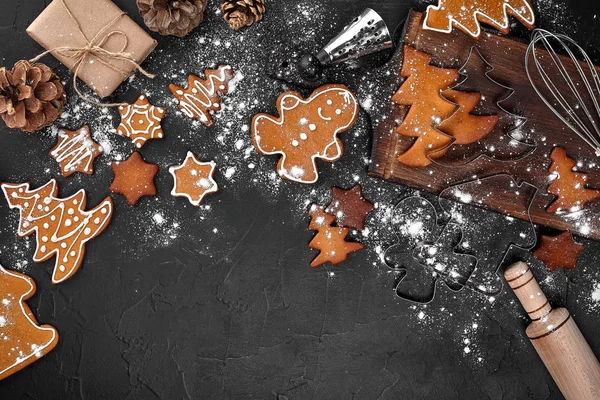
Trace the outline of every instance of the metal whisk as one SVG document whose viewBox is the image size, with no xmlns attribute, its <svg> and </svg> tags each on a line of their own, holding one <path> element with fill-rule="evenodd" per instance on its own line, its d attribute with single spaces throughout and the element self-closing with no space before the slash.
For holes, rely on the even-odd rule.
<svg viewBox="0 0 600 400">
<path fill-rule="evenodd" d="M 535 29 L 525 57 L 525 64 L 526 72 L 532 86 L 541 99 L 553 112 L 564 123 L 583 140 L 595 150 L 596 154 L 600 157 L 600 78 L 591 59 L 582 48 L 572 39 L 565 35 L 552 33 L 542 29 Z M 565 64 L 564 59 L 559 53 L 565 54 L 572 61 Z M 562 93 L 560 88 L 565 86 L 569 88 L 570 93 Z M 545 84 L 545 89 L 537 85 L 539 78 Z M 533 61 L 533 68 L 529 65 Z"/>
</svg>

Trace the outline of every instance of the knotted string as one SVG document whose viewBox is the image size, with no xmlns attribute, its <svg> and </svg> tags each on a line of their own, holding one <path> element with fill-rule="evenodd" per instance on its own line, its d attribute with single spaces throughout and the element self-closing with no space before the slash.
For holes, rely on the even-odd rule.
<svg viewBox="0 0 600 400">
<path fill-rule="evenodd" d="M 29 61 L 33 63 L 49 53 L 56 52 L 60 53 L 64 56 L 75 60 L 73 74 L 73 87 L 80 98 L 92 104 L 103 107 L 112 107 L 116 106 L 127 105 L 127 103 L 101 103 L 87 98 L 79 89 L 77 83 L 77 78 L 81 67 L 89 57 L 93 57 L 109 68 L 122 74 L 126 77 L 130 72 L 116 66 L 108 61 L 114 60 L 127 62 L 131 64 L 140 72 L 148 78 L 153 78 L 156 76 L 149 73 L 142 68 L 135 60 L 132 54 L 125 52 L 129 42 L 128 38 L 124 32 L 117 30 L 112 31 L 105 34 L 104 33 L 126 14 L 122 11 L 105 26 L 90 40 L 86 36 L 79 23 L 66 4 L 64 0 L 60 0 L 67 13 L 75 25 L 86 42 L 86 46 L 80 47 L 64 46 L 51 49 L 44 52 Z M 124 39 L 124 43 L 121 49 L 115 52 L 103 48 L 108 39 L 114 35 L 121 35 Z"/>
</svg>

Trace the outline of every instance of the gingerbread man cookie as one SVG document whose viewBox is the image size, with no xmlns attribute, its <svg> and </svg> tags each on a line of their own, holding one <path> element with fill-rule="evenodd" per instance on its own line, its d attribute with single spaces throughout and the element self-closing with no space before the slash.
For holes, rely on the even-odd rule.
<svg viewBox="0 0 600 400">
<path fill-rule="evenodd" d="M 141 148 L 149 139 L 161 139 L 164 135 L 161 125 L 161 121 L 164 117 L 166 113 L 165 108 L 153 106 L 145 96 L 141 94 L 135 103 L 125 106 L 119 106 L 119 112 L 121 116 L 121 122 L 117 129 L 117 134 L 121 136 L 130 138 L 136 148 Z"/>
<path fill-rule="evenodd" d="M 188 152 L 185 161 L 180 165 L 170 167 L 169 171 L 173 177 L 174 181 L 174 186 L 171 194 L 175 197 L 184 197 L 188 199 L 192 205 L 199 206 L 205 196 L 210 193 L 214 193 L 218 191 L 218 187 L 213 177 L 216 165 L 213 161 L 207 162 L 201 162 L 192 152 Z"/>
<path fill-rule="evenodd" d="M 279 161 L 277 169 L 280 176 L 286 179 L 302 183 L 313 183 L 318 180 L 317 157 L 331 163 L 342 157 L 343 145 L 337 135 L 350 129 L 358 118 L 358 101 L 352 92 L 344 85 L 325 85 L 315 90 L 307 100 L 294 91 L 281 94 L 276 104 L 280 115 L 279 119 L 267 114 L 258 114 L 253 118 L 252 131 L 253 144 L 259 154 L 266 155 L 278 154 L 282 156 Z"/>
<path fill-rule="evenodd" d="M 50 152 L 50 156 L 56 160 L 60 165 L 63 177 L 67 177 L 76 172 L 79 172 L 90 175 L 93 173 L 94 169 L 93 165 L 95 158 L 102 154 L 102 147 L 97 144 L 91 137 L 89 127 L 86 125 L 74 131 L 62 129 L 58 132 L 58 140 L 56 145 Z"/>
<path fill-rule="evenodd" d="M 7 270 L 0 266 L 0 380 L 1 380 L 24 368 L 50 352 L 57 345 L 59 336 L 56 329 L 49 325 L 39 325 L 25 301 L 33 296 L 36 290 L 35 282 L 28 276 L 12 271 Z"/>
<path fill-rule="evenodd" d="M 504 34 L 509 34 L 509 15 L 513 16 L 523 23 L 528 29 L 534 29 L 535 16 L 529 0 L 439 0 L 438 6 L 428 6 L 423 25 L 425 29 L 446 33 L 451 33 L 453 25 L 475 38 L 479 38 L 481 33 L 480 21 L 489 24 Z"/>
<path fill-rule="evenodd" d="M 84 210 L 86 206 L 86 195 L 84 190 L 79 191 L 70 197 L 63 199 L 57 198 L 58 188 L 55 180 L 51 180 L 43 186 L 34 190 L 29 190 L 29 183 L 17 184 L 2 183 L 2 189 L 9 204 L 10 208 L 18 208 L 20 212 L 20 222 L 18 234 L 21 238 L 36 233 L 37 245 L 34 257 L 34 262 L 43 262 L 56 255 L 56 261 L 51 283 L 60 283 L 74 275 L 80 267 L 83 259 L 86 242 L 94 238 L 104 231 L 111 220 L 113 209 L 112 199 L 108 197 L 96 207 L 88 211 Z"/>
</svg>

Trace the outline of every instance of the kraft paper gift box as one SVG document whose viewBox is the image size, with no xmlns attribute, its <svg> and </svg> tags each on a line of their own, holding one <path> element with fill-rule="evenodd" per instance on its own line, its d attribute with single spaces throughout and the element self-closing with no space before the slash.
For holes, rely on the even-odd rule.
<svg viewBox="0 0 600 400">
<path fill-rule="evenodd" d="M 157 42 L 120 9 L 111 0 L 54 0 L 34 21 L 27 29 L 27 33 L 37 42 L 47 50 L 62 48 L 84 48 L 89 42 L 110 52 L 125 53 L 137 64 L 141 64 L 156 46 Z M 101 98 L 110 95 L 136 68 L 134 63 L 106 55 L 98 55 L 88 54 L 79 67 L 77 76 L 94 90 Z M 58 60 L 74 72 L 77 67 L 76 51 L 55 50 L 51 52 Z"/>
</svg>

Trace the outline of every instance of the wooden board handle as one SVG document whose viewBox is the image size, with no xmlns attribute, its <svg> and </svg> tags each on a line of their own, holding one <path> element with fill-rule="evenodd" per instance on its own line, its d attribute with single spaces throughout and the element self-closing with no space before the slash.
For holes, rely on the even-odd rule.
<svg viewBox="0 0 600 400">
<path fill-rule="evenodd" d="M 564 308 L 552 309 L 546 297 L 540 288 L 529 267 L 524 262 L 519 262 L 509 267 L 505 272 L 505 277 L 521 303 L 533 321 L 526 330 L 527 335 L 566 399 L 587 400 L 600 399 L 600 364 L 568 311 Z"/>
</svg>

